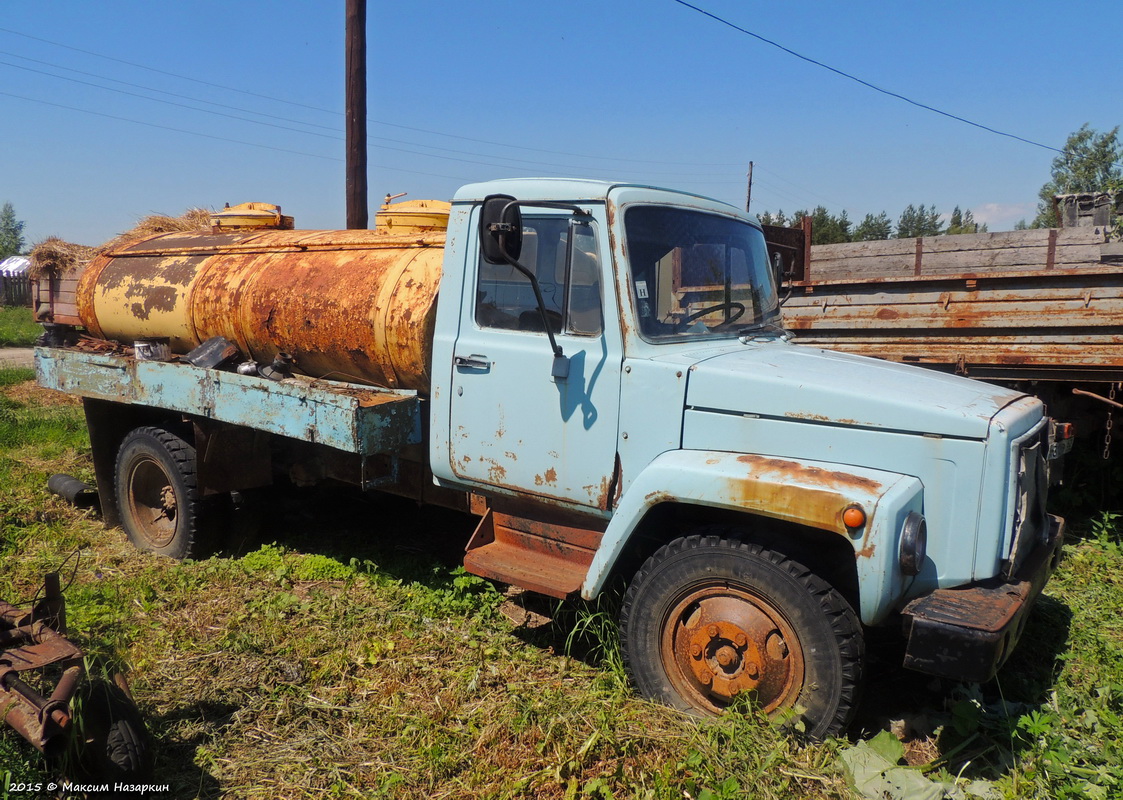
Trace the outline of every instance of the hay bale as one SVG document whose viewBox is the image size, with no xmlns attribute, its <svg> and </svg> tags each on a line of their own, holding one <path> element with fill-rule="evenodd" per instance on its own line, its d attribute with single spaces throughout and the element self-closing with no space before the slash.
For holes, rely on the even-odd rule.
<svg viewBox="0 0 1123 800">
<path fill-rule="evenodd" d="M 31 280 L 39 280 L 45 272 L 56 276 L 61 276 L 78 271 L 93 258 L 97 251 L 94 247 L 67 242 L 57 237 L 50 237 L 34 247 L 30 255 L 31 265 L 28 273 Z"/>
<path fill-rule="evenodd" d="M 142 218 L 134 228 L 121 234 L 96 249 L 98 253 L 107 252 L 122 248 L 148 237 L 165 233 L 180 232 L 211 232 L 210 211 L 200 208 L 191 208 L 178 217 L 156 214 Z"/>
</svg>

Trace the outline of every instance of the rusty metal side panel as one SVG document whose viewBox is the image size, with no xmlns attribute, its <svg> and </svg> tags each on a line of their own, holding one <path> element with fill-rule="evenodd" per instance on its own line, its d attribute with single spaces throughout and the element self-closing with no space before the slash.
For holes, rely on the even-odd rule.
<svg viewBox="0 0 1123 800">
<path fill-rule="evenodd" d="M 297 378 L 280 381 L 198 368 L 184 364 L 135 360 L 127 357 L 90 353 L 72 349 L 36 348 L 36 361 L 39 383 L 45 387 L 100 400 L 157 408 L 206 418 L 320 444 L 359 455 L 396 454 L 403 446 L 422 442 L 420 400 L 414 392 L 384 390 L 350 384 L 310 381 Z"/>
<path fill-rule="evenodd" d="M 561 599 L 573 596 L 580 588 L 593 551 L 575 543 L 587 541 L 590 536 L 599 539 L 599 532 L 547 525 L 523 518 L 496 513 L 488 509 L 472 538 L 464 559 L 465 569 L 470 573 Z"/>
</svg>

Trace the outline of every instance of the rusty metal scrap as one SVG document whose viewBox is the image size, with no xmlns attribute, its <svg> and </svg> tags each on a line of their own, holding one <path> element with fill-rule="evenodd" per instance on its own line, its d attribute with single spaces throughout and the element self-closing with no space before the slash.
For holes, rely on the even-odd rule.
<svg viewBox="0 0 1123 800">
<path fill-rule="evenodd" d="M 70 702 L 73 698 L 83 671 L 83 652 L 65 637 L 65 613 L 57 572 L 46 576 L 43 600 L 30 610 L 21 609 L 0 600 L 0 710 L 5 721 L 40 751 L 45 751 L 52 739 L 68 732 L 71 725 Z M 50 696 L 44 696 L 25 681 L 20 674 L 52 666 L 62 670 L 62 674 Z"/>
<path fill-rule="evenodd" d="M 1077 388 L 1073 388 L 1071 393 L 1078 395 L 1089 397 L 1117 408 L 1123 409 L 1123 404 L 1120 403 L 1112 399 L 1106 398 L 1095 393 Z"/>
</svg>

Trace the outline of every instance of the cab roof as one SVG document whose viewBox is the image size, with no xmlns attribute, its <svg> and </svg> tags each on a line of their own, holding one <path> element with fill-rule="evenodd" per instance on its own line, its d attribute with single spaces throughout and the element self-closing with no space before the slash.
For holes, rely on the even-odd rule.
<svg viewBox="0 0 1123 800">
<path fill-rule="evenodd" d="M 453 203 L 473 203 L 482 201 L 486 196 L 494 194 L 507 194 L 521 200 L 539 200 L 551 202 L 605 202 L 612 190 L 623 189 L 643 191 L 648 190 L 655 194 L 671 195 L 708 201 L 736 211 L 734 207 L 721 201 L 692 193 L 635 183 L 566 178 L 513 178 L 468 184 L 460 188 L 454 195 Z"/>
</svg>

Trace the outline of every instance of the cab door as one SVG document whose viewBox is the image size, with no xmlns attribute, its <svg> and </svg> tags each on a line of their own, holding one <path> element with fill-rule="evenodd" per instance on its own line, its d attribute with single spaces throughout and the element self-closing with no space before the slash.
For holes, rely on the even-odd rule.
<svg viewBox="0 0 1123 800">
<path fill-rule="evenodd" d="M 617 318 L 604 213 L 578 218 L 571 213 L 528 208 L 524 212 L 521 263 L 536 275 L 545 301 L 548 320 L 570 366 L 567 378 L 551 377 L 553 357 L 530 281 L 511 266 L 488 263 L 478 251 L 462 304 L 459 331 L 454 351 L 450 430 L 451 471 L 463 481 L 606 509 L 615 464 L 622 346 L 618 325 L 605 323 Z"/>
</svg>

